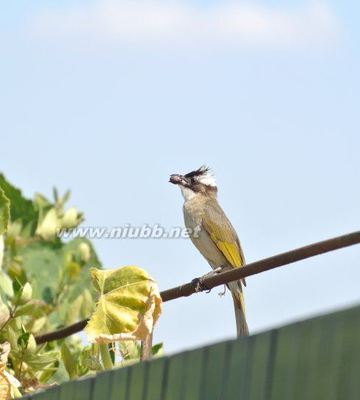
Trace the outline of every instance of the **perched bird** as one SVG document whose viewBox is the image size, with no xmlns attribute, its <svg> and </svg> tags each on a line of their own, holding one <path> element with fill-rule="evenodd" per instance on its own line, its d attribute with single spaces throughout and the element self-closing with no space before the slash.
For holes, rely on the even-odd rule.
<svg viewBox="0 0 360 400">
<path fill-rule="evenodd" d="M 188 229 L 192 242 L 208 262 L 215 272 L 219 272 L 227 270 L 230 268 L 238 268 L 244 265 L 245 261 L 238 237 L 235 230 L 217 201 L 217 186 L 215 180 L 208 167 L 203 166 L 198 169 L 184 175 L 174 174 L 170 176 L 170 182 L 179 186 L 185 201 L 183 207 L 185 225 Z M 235 312 L 237 331 L 237 336 L 247 336 L 249 333 L 245 315 L 245 307 L 242 287 L 242 283 L 246 285 L 245 280 L 227 283 L 227 285 L 232 294 Z"/>
</svg>

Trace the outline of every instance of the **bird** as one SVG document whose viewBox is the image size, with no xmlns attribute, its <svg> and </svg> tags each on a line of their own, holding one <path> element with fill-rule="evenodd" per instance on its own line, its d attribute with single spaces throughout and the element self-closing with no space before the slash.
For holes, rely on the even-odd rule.
<svg viewBox="0 0 360 400">
<path fill-rule="evenodd" d="M 214 273 L 222 272 L 234 268 L 239 268 L 245 266 L 245 260 L 238 236 L 234 228 L 221 207 L 217 199 L 218 188 L 214 177 L 209 167 L 205 166 L 201 167 L 184 175 L 178 174 L 174 174 L 170 175 L 169 182 L 180 187 L 184 199 L 183 210 L 185 226 L 192 242 L 206 260 L 210 265 Z M 237 336 L 240 337 L 249 335 L 249 331 L 245 313 L 245 305 L 242 285 L 246 286 L 245 279 L 227 283 L 227 286 L 231 292 L 233 300 L 235 313 Z"/>
</svg>

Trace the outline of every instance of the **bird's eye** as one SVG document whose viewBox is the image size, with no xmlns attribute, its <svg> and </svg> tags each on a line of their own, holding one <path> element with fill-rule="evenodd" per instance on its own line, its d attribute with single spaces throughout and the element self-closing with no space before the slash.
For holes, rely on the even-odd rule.
<svg viewBox="0 0 360 400">
<path fill-rule="evenodd" d="M 196 179 L 197 178 L 193 177 L 191 179 L 191 184 L 195 184 L 196 183 Z"/>
</svg>

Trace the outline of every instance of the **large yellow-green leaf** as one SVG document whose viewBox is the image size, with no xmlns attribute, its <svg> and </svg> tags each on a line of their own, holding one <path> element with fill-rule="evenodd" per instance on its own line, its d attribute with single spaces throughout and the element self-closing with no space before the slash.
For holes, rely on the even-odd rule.
<svg viewBox="0 0 360 400">
<path fill-rule="evenodd" d="M 161 299 L 158 287 L 155 281 L 143 270 L 134 266 L 127 266 L 114 270 L 100 270 L 93 268 L 91 271 L 92 280 L 96 289 L 100 294 L 96 309 L 91 318 L 85 330 L 90 341 L 103 342 L 110 342 L 118 340 L 135 339 L 144 340 L 151 331 L 152 333 L 153 327 L 161 312 Z"/>
</svg>

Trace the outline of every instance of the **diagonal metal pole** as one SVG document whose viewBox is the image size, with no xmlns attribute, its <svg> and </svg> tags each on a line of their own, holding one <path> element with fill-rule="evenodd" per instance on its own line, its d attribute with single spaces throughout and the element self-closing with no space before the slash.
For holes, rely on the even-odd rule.
<svg viewBox="0 0 360 400">
<path fill-rule="evenodd" d="M 354 245 L 360 243 L 360 231 L 351 233 L 315 243 L 248 264 L 246 266 L 201 279 L 200 277 L 190 282 L 161 292 L 161 297 L 164 302 L 176 299 L 182 297 L 186 297 L 198 292 L 198 287 L 199 279 L 201 280 L 201 284 L 204 288 L 209 289 L 225 284 L 229 282 L 257 274 L 276 268 L 288 265 L 311 257 Z M 88 319 L 85 319 L 67 327 L 52 332 L 37 336 L 35 339 L 38 345 L 49 341 L 61 339 L 83 330 L 87 323 Z"/>
</svg>

